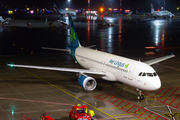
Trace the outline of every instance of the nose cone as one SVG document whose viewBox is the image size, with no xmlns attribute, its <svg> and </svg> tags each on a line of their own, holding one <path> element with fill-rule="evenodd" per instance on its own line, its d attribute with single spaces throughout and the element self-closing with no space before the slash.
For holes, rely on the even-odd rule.
<svg viewBox="0 0 180 120">
<path fill-rule="evenodd" d="M 161 82 L 159 78 L 160 77 L 158 77 L 154 85 L 153 86 L 154 90 L 158 90 L 161 86 Z"/>
</svg>

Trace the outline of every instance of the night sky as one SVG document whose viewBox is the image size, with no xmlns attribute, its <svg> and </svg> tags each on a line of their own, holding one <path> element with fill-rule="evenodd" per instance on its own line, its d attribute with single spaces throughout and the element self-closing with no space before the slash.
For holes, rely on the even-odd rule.
<svg viewBox="0 0 180 120">
<path fill-rule="evenodd" d="M 51 8 L 52 4 L 52 2 L 54 2 L 56 3 L 58 7 L 63 8 L 63 9 L 69 6 L 67 0 L 2 0 L 1 3 L 1 7 L 4 6 L 9 6 L 15 8 L 22 8 L 26 5 L 29 7 L 34 7 L 32 6 L 43 8 Z M 150 12 L 150 5 L 152 2 L 156 11 L 158 8 L 158 0 L 122 0 L 122 5 L 124 9 L 136 10 L 137 9 L 142 10 L 148 12 Z M 79 8 L 83 8 L 87 9 L 88 4 L 87 1 L 89 0 L 71 0 L 71 8 L 77 9 Z M 166 0 L 166 9 L 170 11 L 172 11 L 176 9 L 176 7 L 180 7 L 180 0 Z M 112 1 L 112 6 L 113 8 L 117 8 L 119 9 L 120 4 L 120 0 L 109 0 L 104 0 L 104 3 L 105 7 L 111 7 L 111 1 Z M 102 0 L 91 0 L 91 10 L 98 10 L 99 8 L 102 4 Z M 159 0 L 160 2 L 160 6 L 163 6 L 164 2 L 164 0 Z"/>
</svg>

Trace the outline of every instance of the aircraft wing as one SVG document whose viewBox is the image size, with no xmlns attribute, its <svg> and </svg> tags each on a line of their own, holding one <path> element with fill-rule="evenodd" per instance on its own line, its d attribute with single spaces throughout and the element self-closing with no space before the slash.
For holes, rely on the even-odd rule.
<svg viewBox="0 0 180 120">
<path fill-rule="evenodd" d="M 54 10 L 48 10 L 46 7 L 45 10 L 50 12 L 54 12 Z"/>
<path fill-rule="evenodd" d="M 38 66 L 23 65 L 22 65 L 6 64 L 8 65 L 6 66 L 14 67 L 29 68 L 41 69 L 48 70 L 63 71 L 69 72 L 82 73 L 87 74 L 102 75 L 102 76 L 106 75 L 105 72 L 101 71 L 97 71 L 93 70 L 95 71 L 91 70 L 82 69 L 68 68 L 56 67 L 52 67 Z"/>
<path fill-rule="evenodd" d="M 149 65 L 153 65 L 154 64 L 165 60 L 176 56 L 172 54 L 173 55 L 169 55 L 162 57 L 158 58 L 147 61 L 143 62 Z"/>
</svg>

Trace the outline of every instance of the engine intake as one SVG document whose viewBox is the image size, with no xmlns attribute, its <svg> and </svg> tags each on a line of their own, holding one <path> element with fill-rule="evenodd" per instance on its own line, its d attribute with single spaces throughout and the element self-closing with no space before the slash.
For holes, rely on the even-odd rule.
<svg viewBox="0 0 180 120">
<path fill-rule="evenodd" d="M 97 85 L 97 83 L 95 79 L 91 77 L 85 75 L 81 75 L 78 80 L 78 82 L 82 88 L 83 88 L 88 91 L 91 91 L 95 89 Z"/>
</svg>

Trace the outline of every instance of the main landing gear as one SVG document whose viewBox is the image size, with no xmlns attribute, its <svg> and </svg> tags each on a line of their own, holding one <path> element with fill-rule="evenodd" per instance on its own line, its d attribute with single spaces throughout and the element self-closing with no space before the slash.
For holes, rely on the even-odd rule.
<svg viewBox="0 0 180 120">
<path fill-rule="evenodd" d="M 137 90 L 139 93 L 138 98 L 137 96 L 138 100 L 143 100 L 144 98 L 145 97 L 141 94 L 141 90 L 137 88 Z"/>
</svg>

